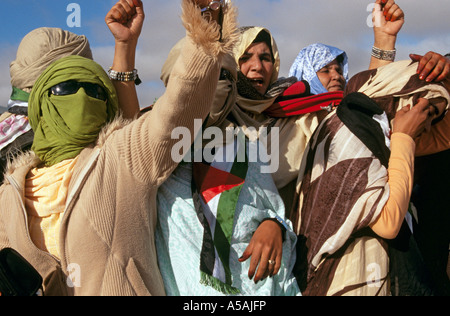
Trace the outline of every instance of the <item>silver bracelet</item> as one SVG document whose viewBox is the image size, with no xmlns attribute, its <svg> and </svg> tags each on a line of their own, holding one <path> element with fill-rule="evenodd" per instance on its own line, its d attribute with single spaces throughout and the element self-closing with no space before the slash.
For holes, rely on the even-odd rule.
<svg viewBox="0 0 450 316">
<path fill-rule="evenodd" d="M 372 51 L 372 57 L 382 60 L 387 61 L 394 61 L 396 56 L 396 49 L 392 50 L 383 50 L 373 46 Z"/>
<path fill-rule="evenodd" d="M 140 78 L 139 78 L 137 70 L 135 68 L 133 71 L 127 72 L 120 72 L 116 71 L 111 68 L 110 68 L 108 72 L 109 78 L 112 80 L 127 82 L 134 81 L 136 85 L 139 85 L 141 82 Z"/>
</svg>

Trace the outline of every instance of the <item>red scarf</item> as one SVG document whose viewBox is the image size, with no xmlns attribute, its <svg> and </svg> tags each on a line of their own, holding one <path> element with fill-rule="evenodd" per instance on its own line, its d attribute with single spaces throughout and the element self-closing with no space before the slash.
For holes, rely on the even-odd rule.
<svg viewBox="0 0 450 316">
<path fill-rule="evenodd" d="M 287 117 L 305 114 L 333 108 L 339 105 L 343 98 L 343 91 L 335 92 L 331 92 L 315 95 L 310 95 L 308 85 L 302 81 L 298 81 L 287 89 L 285 91 L 279 98 L 277 98 L 273 105 L 264 112 L 271 117 Z"/>
</svg>

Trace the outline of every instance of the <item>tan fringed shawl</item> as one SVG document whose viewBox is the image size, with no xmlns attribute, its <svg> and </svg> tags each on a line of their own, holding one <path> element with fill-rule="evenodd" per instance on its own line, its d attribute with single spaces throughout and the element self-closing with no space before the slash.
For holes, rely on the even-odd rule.
<svg viewBox="0 0 450 316">
<path fill-rule="evenodd" d="M 209 116 L 206 127 L 217 126 L 223 130 L 237 126 L 241 127 L 252 142 L 258 140 L 263 132 L 268 131 L 260 128 L 264 127 L 277 128 L 279 133 L 274 145 L 271 141 L 271 137 L 267 138 L 267 146 L 270 154 L 278 152 L 279 156 L 279 165 L 277 169 L 272 175 L 279 190 L 297 179 L 303 153 L 312 134 L 319 124 L 317 113 L 309 113 L 299 116 L 284 118 L 274 118 L 264 113 L 275 101 L 276 97 L 259 100 L 248 99 L 238 95 L 236 85 L 239 59 L 253 42 L 261 31 L 265 30 L 270 35 L 272 40 L 271 45 L 274 58 L 274 72 L 271 79 L 271 85 L 278 80 L 280 61 L 278 49 L 275 41 L 268 30 L 260 27 L 246 27 L 241 29 L 240 38 L 234 50 L 234 57 L 230 55 L 225 58 L 222 67 L 230 76 L 219 81 L 214 103 Z M 161 80 L 166 83 L 170 75 L 171 69 L 183 44 L 183 40 L 180 40 L 171 51 L 162 69 Z M 208 141 L 211 147 L 213 142 Z"/>
<path fill-rule="evenodd" d="M 450 101 L 449 93 L 439 84 L 430 84 L 420 81 L 416 73 L 417 65 L 405 60 L 373 71 L 368 71 L 358 74 L 349 82 L 342 105 L 348 103 L 347 108 L 363 108 L 364 118 L 374 127 L 373 132 L 366 128 L 365 134 L 354 129 L 348 121 L 347 111 L 340 107 L 323 121 L 314 134 L 305 152 L 297 188 L 298 198 L 293 218 L 294 228 L 299 236 L 296 275 L 303 295 L 389 295 L 389 260 L 385 242 L 371 231 L 369 227 L 379 216 L 389 197 L 389 189 L 386 159 L 377 148 L 389 156 L 388 140 L 384 135 L 390 133 L 379 124 L 373 125 L 374 120 L 383 121 L 389 126 L 389 122 L 400 108 L 408 104 L 414 104 L 419 97 L 431 98 L 443 97 Z M 353 94 L 357 91 L 367 94 L 370 98 L 362 94 Z M 383 149 L 382 141 L 386 141 L 386 148 Z M 381 113 L 385 110 L 387 117 Z"/>
</svg>

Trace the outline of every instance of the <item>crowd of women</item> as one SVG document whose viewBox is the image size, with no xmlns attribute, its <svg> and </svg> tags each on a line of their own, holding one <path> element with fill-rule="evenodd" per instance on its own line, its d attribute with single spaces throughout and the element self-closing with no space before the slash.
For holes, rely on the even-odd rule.
<svg viewBox="0 0 450 316">
<path fill-rule="evenodd" d="M 442 160 L 442 171 L 448 173 L 446 159 L 450 145 L 450 115 L 446 115 L 450 99 L 450 60 L 438 53 L 430 52 L 424 56 L 411 55 L 411 60 L 394 62 L 396 39 L 404 23 L 405 12 L 392 0 L 376 0 L 374 12 L 374 43 L 369 68 L 349 79 L 349 59 L 344 50 L 318 43 L 300 50 L 287 78 L 279 77 L 280 59 L 276 40 L 265 27 L 237 27 L 237 9 L 230 1 L 182 0 L 182 19 L 187 35 L 172 48 L 160 74 L 167 90 L 152 107 L 141 110 L 135 86 L 141 82 L 135 69 L 135 52 L 145 16 L 142 0 L 120 0 L 110 11 L 105 20 L 116 41 L 114 61 L 107 73 L 93 59 L 87 38 L 58 29 L 39 28 L 25 37 L 11 66 L 12 93 L 7 112 L 2 115 L 1 157 L 5 175 L 0 190 L 0 249 L 11 248 L 19 252 L 42 275 L 44 295 L 290 295 L 408 295 L 449 294 L 447 269 L 449 236 L 445 186 L 427 179 L 428 172 L 415 172 L 417 157 L 433 160 Z M 178 141 L 171 132 L 182 127 L 194 140 L 198 134 L 212 127 L 223 132 L 224 138 L 202 141 L 187 152 L 182 162 L 175 162 L 172 153 Z M 277 154 L 278 167 L 269 174 L 260 171 L 270 163 L 263 156 L 249 157 L 253 146 Z M 423 249 L 435 235 L 440 240 L 434 256 Z M 440 204 L 424 197 L 424 191 L 444 192 Z M 440 232 L 423 229 L 439 221 Z M 427 218 L 431 206 L 439 215 Z M 431 269 L 438 256 L 439 269 Z M 279 135 L 276 139 L 267 136 L 267 132 Z M 191 159 L 200 152 L 202 159 Z"/>
</svg>

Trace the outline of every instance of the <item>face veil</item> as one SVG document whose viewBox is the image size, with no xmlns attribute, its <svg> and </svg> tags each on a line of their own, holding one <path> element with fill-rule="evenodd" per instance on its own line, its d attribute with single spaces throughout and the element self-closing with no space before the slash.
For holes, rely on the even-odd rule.
<svg viewBox="0 0 450 316">
<path fill-rule="evenodd" d="M 117 115 L 118 107 L 118 101 L 115 89 L 107 75 L 100 65 L 89 59 L 77 56 L 70 56 L 58 60 L 48 67 L 38 79 L 30 95 L 29 110 L 29 122 L 35 134 L 32 149 L 46 166 L 51 166 L 64 160 L 74 158 L 88 145 L 95 142 L 103 126 Z M 106 101 L 99 100 L 87 95 L 84 89 L 80 88 L 75 94 L 60 96 L 52 95 L 49 91 L 51 87 L 70 80 L 97 84 L 103 87 L 108 96 Z"/>
</svg>

